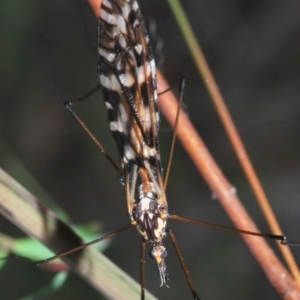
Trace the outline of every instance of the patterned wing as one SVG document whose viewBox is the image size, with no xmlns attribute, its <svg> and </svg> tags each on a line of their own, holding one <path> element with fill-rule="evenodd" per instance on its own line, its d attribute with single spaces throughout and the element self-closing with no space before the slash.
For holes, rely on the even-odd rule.
<svg viewBox="0 0 300 300">
<path fill-rule="evenodd" d="M 142 235 L 152 246 L 151 254 L 156 261 L 162 284 L 166 284 L 167 274 L 164 260 L 167 254 L 162 242 L 165 235 L 168 215 L 167 203 L 161 173 L 158 138 L 158 129 L 159 119 L 157 105 L 157 98 L 155 65 L 149 40 L 141 13 L 136 0 L 103 0 L 100 12 L 99 31 L 99 73 L 109 117 L 110 128 L 118 146 L 124 177 L 124 188 L 128 214 L 132 224 L 136 226 Z"/>
<path fill-rule="evenodd" d="M 135 0 L 103 0 L 100 13 L 99 30 L 99 74 L 109 115 L 110 128 L 117 143 L 123 167 L 126 165 L 136 164 L 142 166 L 145 160 L 147 161 L 160 172 L 160 162 L 158 140 L 158 130 L 159 118 L 157 106 L 156 75 L 155 68 L 155 64 L 149 40 L 138 4 Z"/>
</svg>

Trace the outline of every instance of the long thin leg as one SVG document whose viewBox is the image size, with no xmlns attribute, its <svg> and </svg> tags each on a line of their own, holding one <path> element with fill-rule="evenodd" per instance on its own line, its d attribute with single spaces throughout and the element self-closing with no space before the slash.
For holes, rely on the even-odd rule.
<svg viewBox="0 0 300 300">
<path fill-rule="evenodd" d="M 132 225 L 136 225 L 137 223 L 134 218 L 133 215 L 133 209 L 135 205 L 135 201 L 134 198 L 130 197 L 132 196 L 131 189 L 131 184 L 135 185 L 137 183 L 132 183 L 132 181 L 127 167 L 125 167 L 124 170 L 124 181 L 125 197 L 128 215 L 130 219 Z M 137 177 L 136 176 L 137 169 L 134 165 L 133 170 L 133 175 L 132 173 L 133 179 Z"/>
<path fill-rule="evenodd" d="M 119 167 L 112 158 L 106 151 L 105 149 L 92 133 L 81 119 L 72 108 L 72 105 L 80 102 L 86 99 L 87 98 L 97 90 L 101 87 L 97 86 L 87 94 L 80 98 L 76 100 L 65 102 L 64 104 L 67 110 L 68 110 L 85 132 L 90 138 L 97 147 L 108 160 L 121 176 L 123 176 L 123 174 L 120 168 Z"/>
<path fill-rule="evenodd" d="M 216 224 L 198 220 L 187 218 L 180 216 L 174 215 L 170 215 L 170 219 L 171 219 L 184 222 L 192 223 L 212 228 L 214 228 L 229 231 L 239 233 L 269 238 L 281 241 L 281 244 L 286 245 L 290 245 L 287 241 L 286 236 L 280 235 L 276 235 L 268 233 L 253 232 L 232 227 L 221 225 Z M 295 244 L 290 244 L 293 245 Z"/>
<path fill-rule="evenodd" d="M 121 176 L 123 175 L 122 172 L 118 166 L 100 143 L 88 128 L 85 124 L 79 117 L 72 108 L 72 102 L 65 102 L 64 104 L 66 108 L 71 114 L 82 128 L 94 143 L 97 147 L 108 160 Z"/>
<path fill-rule="evenodd" d="M 183 259 L 182 255 L 178 246 L 178 244 L 175 238 L 175 236 L 171 230 L 169 230 L 168 233 L 172 242 L 179 260 L 183 271 L 192 294 L 194 300 L 200 300 L 200 298 L 197 294 L 195 287 L 190 276 L 185 263 Z"/>
<path fill-rule="evenodd" d="M 145 298 L 145 257 L 146 241 L 143 237 L 141 241 L 140 256 L 140 277 L 141 295 L 141 300 L 144 300 Z"/>
<path fill-rule="evenodd" d="M 100 238 L 98 238 L 90 242 L 83 244 L 79 246 L 63 252 L 49 258 L 39 261 L 37 261 L 33 262 L 34 265 L 39 266 L 43 264 L 47 263 L 56 259 L 75 252 L 83 249 L 91 245 L 104 240 L 112 237 L 119 233 L 127 230 L 134 227 L 132 225 L 128 225 L 128 226 L 123 227 Z"/>
<path fill-rule="evenodd" d="M 178 105 L 175 122 L 171 140 L 169 151 L 168 159 L 164 174 L 164 178 L 163 180 L 165 190 L 166 188 L 170 171 L 171 164 L 173 156 L 175 143 L 176 137 L 176 131 L 178 124 L 181 107 L 182 102 L 183 98 L 183 93 L 185 85 L 185 78 L 182 78 L 180 82 L 179 92 L 180 92 L 179 100 Z"/>
<path fill-rule="evenodd" d="M 98 90 L 102 87 L 101 86 L 100 84 L 98 85 L 91 90 L 86 94 L 78 99 L 66 102 L 72 105 L 83 101 L 87 99 Z"/>
</svg>

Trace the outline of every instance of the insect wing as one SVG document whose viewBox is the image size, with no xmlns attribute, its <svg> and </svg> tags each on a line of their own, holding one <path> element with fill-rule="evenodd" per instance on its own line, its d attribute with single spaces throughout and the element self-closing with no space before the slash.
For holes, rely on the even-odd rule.
<svg viewBox="0 0 300 300">
<path fill-rule="evenodd" d="M 158 140 L 158 130 L 159 118 L 157 106 L 156 76 L 154 59 L 142 16 L 138 5 L 136 1 L 103 0 L 101 8 L 99 26 L 99 73 L 109 117 L 110 128 L 117 143 L 122 164 L 132 164 L 143 165 L 143 161 L 147 160 L 160 171 L 160 162 Z"/>
</svg>

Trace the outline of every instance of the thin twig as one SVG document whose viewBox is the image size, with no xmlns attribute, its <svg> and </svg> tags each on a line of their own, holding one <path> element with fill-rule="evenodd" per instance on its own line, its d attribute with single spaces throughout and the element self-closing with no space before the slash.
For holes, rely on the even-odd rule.
<svg viewBox="0 0 300 300">
<path fill-rule="evenodd" d="M 182 111 L 180 115 L 179 122 L 177 129 L 177 134 L 179 139 L 200 173 L 218 199 L 225 211 L 237 228 L 258 232 L 260 232 L 242 205 L 235 192 L 235 188 L 228 182 L 215 162 L 184 112 Z M 272 250 L 265 241 L 266 240 L 247 235 L 242 235 L 242 237 L 279 295 L 284 299 L 300 299 L 300 289 L 279 260 L 274 254 Z M 159 105 L 162 112 L 172 127 L 174 124 L 177 107 L 177 102 L 175 96 L 171 93 L 167 93 L 160 96 L 159 101 Z M 158 72 L 159 89 L 164 90 L 169 86 L 162 76 Z"/>
<path fill-rule="evenodd" d="M 227 134 L 231 144 L 256 198 L 270 229 L 272 233 L 283 235 L 282 231 L 270 204 L 251 162 L 249 157 L 236 128 L 220 91 L 203 53 L 197 41 L 192 29 L 179 1 L 175 0 L 168 0 L 180 28 L 193 57 L 196 65 L 213 103 L 214 103 L 220 119 Z M 288 267 L 299 285 L 300 287 L 300 275 L 298 267 L 290 250 L 289 247 L 282 247 L 279 242 L 277 244 Z"/>
</svg>

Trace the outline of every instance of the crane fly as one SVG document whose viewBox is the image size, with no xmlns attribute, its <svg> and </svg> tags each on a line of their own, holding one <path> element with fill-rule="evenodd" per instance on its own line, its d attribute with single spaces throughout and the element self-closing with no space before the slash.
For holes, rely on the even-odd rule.
<svg viewBox="0 0 300 300">
<path fill-rule="evenodd" d="M 93 135 L 73 110 L 71 106 L 76 102 L 83 100 L 86 96 L 76 101 L 65 103 L 66 107 L 93 141 L 120 173 L 124 187 L 126 204 L 130 225 L 98 239 L 35 264 L 45 263 L 83 248 L 89 245 L 112 236 L 133 226 L 137 228 L 142 237 L 141 250 L 141 299 L 144 299 L 144 261 L 146 242 L 151 246 L 151 256 L 154 260 L 158 269 L 161 285 L 167 286 L 168 275 L 165 260 L 168 252 L 163 244 L 166 235 L 170 236 L 194 299 L 200 299 L 185 265 L 174 235 L 169 229 L 167 223 L 169 218 L 242 233 L 272 238 L 286 242 L 284 236 L 251 232 L 168 214 L 168 204 L 165 193 L 166 179 L 164 179 L 161 164 L 158 134 L 160 121 L 157 103 L 157 89 L 155 63 L 149 38 L 139 6 L 136 0 L 103 0 L 101 5 L 98 34 L 98 70 L 108 116 L 110 129 L 116 143 L 120 160 L 120 168 L 113 161 Z M 169 172 L 169 163 L 165 173 Z M 175 129 L 172 137 L 175 138 Z"/>
</svg>

